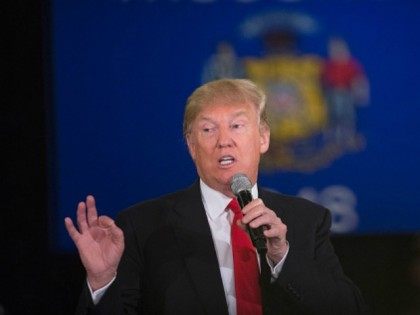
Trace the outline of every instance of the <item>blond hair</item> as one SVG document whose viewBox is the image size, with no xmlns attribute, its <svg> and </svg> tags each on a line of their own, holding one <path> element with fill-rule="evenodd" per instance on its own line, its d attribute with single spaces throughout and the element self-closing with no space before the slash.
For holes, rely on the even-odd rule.
<svg viewBox="0 0 420 315">
<path fill-rule="evenodd" d="M 221 101 L 228 103 L 250 103 L 255 105 L 260 118 L 260 123 L 268 127 L 268 121 L 265 107 L 266 103 L 266 95 L 256 84 L 249 80 L 243 79 L 223 79 L 209 82 L 197 88 L 190 96 L 187 101 L 184 114 L 183 129 L 184 136 L 190 133 L 192 124 L 204 106 L 210 105 L 216 102 Z"/>
</svg>

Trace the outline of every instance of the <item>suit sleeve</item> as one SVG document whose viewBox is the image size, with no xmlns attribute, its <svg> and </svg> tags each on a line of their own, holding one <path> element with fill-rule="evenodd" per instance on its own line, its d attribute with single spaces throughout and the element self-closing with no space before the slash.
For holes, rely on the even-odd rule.
<svg viewBox="0 0 420 315">
<path fill-rule="evenodd" d="M 263 282 L 263 295 L 266 315 L 280 312 L 284 314 L 366 314 L 367 310 L 359 290 L 344 274 L 338 259 L 334 252 L 329 236 L 329 232 L 331 224 L 331 217 L 329 211 L 323 208 L 321 214 L 308 232 L 308 224 L 302 229 L 298 228 L 292 231 L 294 235 L 289 239 L 290 247 L 289 253 L 282 270 L 276 281 L 272 283 Z"/>
</svg>

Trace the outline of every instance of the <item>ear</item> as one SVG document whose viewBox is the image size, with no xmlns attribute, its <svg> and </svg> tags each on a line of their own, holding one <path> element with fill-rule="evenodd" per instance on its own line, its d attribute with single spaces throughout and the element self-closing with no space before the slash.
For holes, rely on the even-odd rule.
<svg viewBox="0 0 420 315">
<path fill-rule="evenodd" d="M 192 133 L 188 133 L 186 136 L 186 138 L 188 149 L 192 159 L 193 160 L 195 161 L 196 154 L 195 147 L 195 143 L 191 134 Z"/>
<path fill-rule="evenodd" d="M 268 151 L 270 142 L 270 130 L 267 124 L 263 123 L 260 127 L 260 154 L 263 154 Z"/>
</svg>

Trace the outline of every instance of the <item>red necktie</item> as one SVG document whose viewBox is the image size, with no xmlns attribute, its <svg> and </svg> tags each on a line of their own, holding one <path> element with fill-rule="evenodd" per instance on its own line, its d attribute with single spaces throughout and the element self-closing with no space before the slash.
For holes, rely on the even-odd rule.
<svg viewBox="0 0 420 315">
<path fill-rule="evenodd" d="M 228 206 L 234 213 L 234 218 L 231 227 L 231 241 L 233 257 L 237 311 L 237 315 L 257 315 L 262 314 L 261 295 L 259 280 L 259 269 L 256 255 L 256 251 L 252 244 L 249 235 L 235 223 L 243 217 L 240 207 L 236 199 L 232 199 Z"/>
</svg>

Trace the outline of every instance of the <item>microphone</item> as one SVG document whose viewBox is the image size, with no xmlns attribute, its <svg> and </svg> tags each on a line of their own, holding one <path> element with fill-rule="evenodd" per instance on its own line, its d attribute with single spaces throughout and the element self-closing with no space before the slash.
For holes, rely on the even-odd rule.
<svg viewBox="0 0 420 315">
<path fill-rule="evenodd" d="M 237 173 L 232 177 L 231 182 L 231 189 L 234 195 L 235 195 L 242 210 L 245 206 L 253 200 L 252 194 L 251 193 L 252 185 L 250 181 L 247 176 L 241 173 Z M 251 239 L 254 246 L 258 252 L 266 250 L 266 240 L 263 233 L 264 229 L 263 225 L 257 228 L 251 228 L 247 223 L 246 227 Z"/>
</svg>

